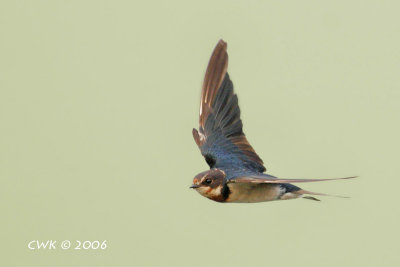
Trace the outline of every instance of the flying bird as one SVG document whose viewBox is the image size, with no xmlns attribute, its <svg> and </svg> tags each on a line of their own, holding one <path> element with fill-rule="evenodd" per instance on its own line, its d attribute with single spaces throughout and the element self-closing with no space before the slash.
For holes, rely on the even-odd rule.
<svg viewBox="0 0 400 267">
<path fill-rule="evenodd" d="M 281 179 L 265 173 L 266 169 L 262 160 L 249 143 L 242 129 L 242 124 L 237 96 L 234 92 L 232 82 L 227 72 L 228 63 L 227 44 L 221 39 L 216 46 L 209 61 L 204 80 L 201 95 L 199 123 L 199 130 L 193 129 L 192 133 L 195 141 L 210 168 L 209 170 L 200 173 L 194 177 L 192 186 L 190 186 L 203 196 L 218 202 L 235 202 L 248 203 L 292 199 L 302 197 L 318 201 L 313 195 L 327 195 L 320 193 L 315 193 L 302 189 L 290 183 L 311 182 L 356 178 L 352 177 L 325 179 Z"/>
</svg>

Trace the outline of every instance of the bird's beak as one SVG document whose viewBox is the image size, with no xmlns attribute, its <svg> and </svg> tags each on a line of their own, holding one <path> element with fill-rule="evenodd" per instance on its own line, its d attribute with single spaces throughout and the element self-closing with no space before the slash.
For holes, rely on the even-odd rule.
<svg viewBox="0 0 400 267">
<path fill-rule="evenodd" d="M 190 188 L 195 189 L 195 188 L 199 188 L 201 186 L 194 184 L 193 183 L 190 187 Z"/>
</svg>

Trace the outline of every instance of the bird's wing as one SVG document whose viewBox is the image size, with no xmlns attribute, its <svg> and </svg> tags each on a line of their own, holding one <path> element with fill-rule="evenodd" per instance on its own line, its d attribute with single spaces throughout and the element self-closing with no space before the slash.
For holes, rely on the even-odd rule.
<svg viewBox="0 0 400 267">
<path fill-rule="evenodd" d="M 257 172 L 263 172 L 266 170 L 261 159 L 256 153 L 247 140 L 242 130 L 242 122 L 240 118 L 240 110 L 238 104 L 238 99 L 233 90 L 233 85 L 227 72 L 228 61 L 227 44 L 221 39 L 215 48 L 211 57 L 206 71 L 201 96 L 199 127 L 199 131 L 193 128 L 193 136 L 208 164 L 210 168 L 227 167 L 235 167 L 242 168 Z"/>
<path fill-rule="evenodd" d="M 233 178 L 228 181 L 231 183 L 251 183 L 255 184 L 268 183 L 282 184 L 289 183 L 312 182 L 327 181 L 335 180 L 350 179 L 358 177 L 356 176 L 340 178 L 317 179 L 281 179 L 266 175 L 250 175 L 252 176 L 239 177 Z"/>
</svg>

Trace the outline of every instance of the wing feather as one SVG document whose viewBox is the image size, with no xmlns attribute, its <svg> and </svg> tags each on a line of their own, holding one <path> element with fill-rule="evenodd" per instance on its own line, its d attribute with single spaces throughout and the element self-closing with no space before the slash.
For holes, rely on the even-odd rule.
<svg viewBox="0 0 400 267">
<path fill-rule="evenodd" d="M 258 184 L 265 183 L 274 183 L 281 184 L 290 183 L 311 182 L 330 181 L 335 180 L 350 179 L 358 177 L 356 176 L 340 178 L 315 179 L 282 179 L 273 177 L 259 176 L 253 175 L 251 176 L 234 178 L 229 180 L 230 183 L 254 183 Z"/>
<path fill-rule="evenodd" d="M 227 72 L 228 63 L 227 44 L 222 40 L 220 40 L 214 50 L 210 59 L 206 72 L 203 84 L 200 107 L 199 130 L 193 129 L 193 136 L 203 155 L 211 168 L 233 165 L 259 172 L 263 172 L 266 170 L 261 159 L 250 145 L 242 129 L 243 126 L 240 117 L 240 112 L 237 95 L 233 92 L 233 85 Z"/>
</svg>

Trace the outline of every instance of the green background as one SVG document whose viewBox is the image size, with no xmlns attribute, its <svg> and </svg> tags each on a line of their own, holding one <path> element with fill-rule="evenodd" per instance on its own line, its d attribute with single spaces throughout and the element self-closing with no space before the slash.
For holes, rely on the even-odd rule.
<svg viewBox="0 0 400 267">
<path fill-rule="evenodd" d="M 4 1 L 0 3 L 0 164 L 1 266 L 350 266 L 398 266 L 399 215 L 398 194 L 399 185 L 400 33 L 399 3 L 394 1 L 62 1 Z M 269 173 L 284 178 L 326 178 L 359 175 L 360 179 L 301 185 L 311 191 L 352 196 L 348 199 L 324 197 L 320 203 L 303 199 L 252 204 L 222 204 L 210 201 L 188 188 L 194 175 L 208 168 L 192 138 L 191 129 L 198 126 L 199 99 L 202 80 L 212 50 L 221 37 L 227 42 L 230 59 L 229 71 L 239 98 L 246 135 L 266 164 Z M 107 240 L 107 250 L 28 250 L 29 240 Z"/>
</svg>

